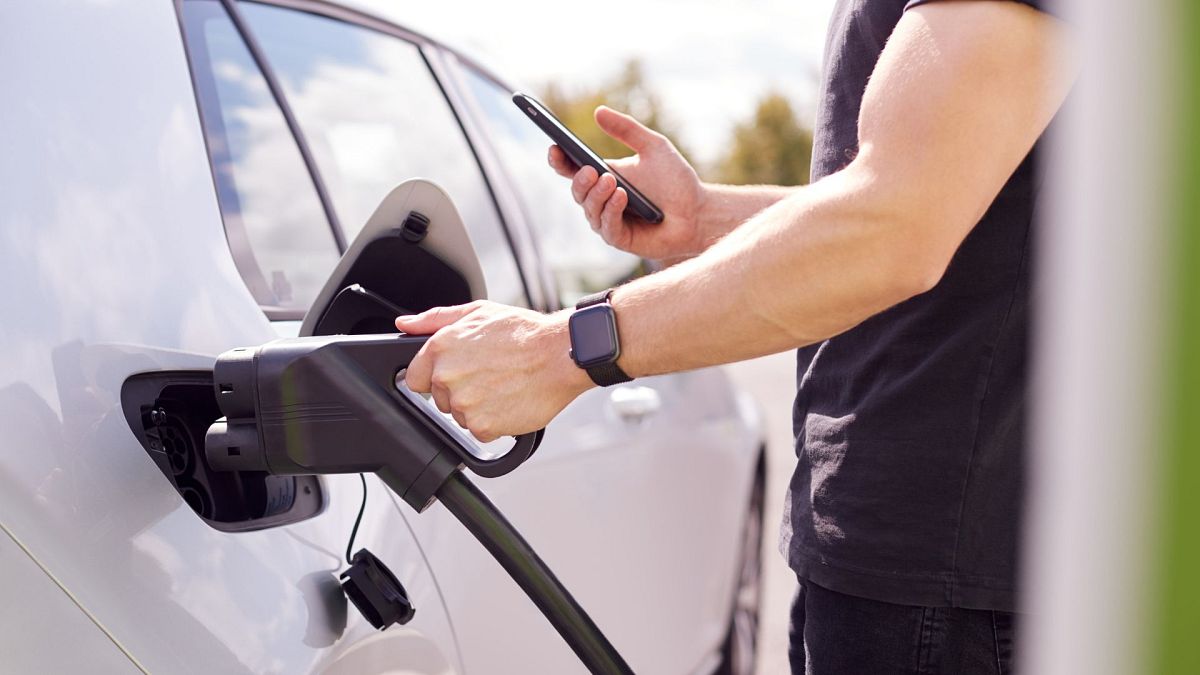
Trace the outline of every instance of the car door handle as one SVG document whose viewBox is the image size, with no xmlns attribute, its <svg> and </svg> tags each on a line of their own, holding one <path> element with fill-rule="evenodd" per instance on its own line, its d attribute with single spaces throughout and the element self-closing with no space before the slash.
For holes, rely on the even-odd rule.
<svg viewBox="0 0 1200 675">
<path fill-rule="evenodd" d="M 660 395 L 655 389 L 645 386 L 618 386 L 610 392 L 610 402 L 613 408 L 622 419 L 628 422 L 639 422 L 656 413 L 661 409 L 662 404 Z"/>
</svg>

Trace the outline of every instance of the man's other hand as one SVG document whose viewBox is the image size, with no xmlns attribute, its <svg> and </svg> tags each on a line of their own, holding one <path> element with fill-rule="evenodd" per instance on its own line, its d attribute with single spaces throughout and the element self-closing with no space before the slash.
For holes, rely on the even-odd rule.
<svg viewBox="0 0 1200 675">
<path fill-rule="evenodd" d="M 438 409 L 453 416 L 457 423 L 483 442 L 543 429 L 570 401 L 593 385 L 585 372 L 570 360 L 566 313 L 547 315 L 530 310 L 480 300 L 466 305 L 436 308 L 415 315 L 398 317 L 395 326 L 407 334 L 432 335 L 407 368 L 406 383 L 412 391 L 431 394 Z"/>
<path fill-rule="evenodd" d="M 581 205 L 592 228 L 610 245 L 648 259 L 667 261 L 694 256 L 705 249 L 708 243 L 699 223 L 706 191 L 695 171 L 666 137 L 646 127 L 629 115 L 601 106 L 595 112 L 596 122 L 605 133 L 628 146 L 638 154 L 632 157 L 606 161 L 610 165 L 664 212 L 664 221 L 658 224 L 651 224 L 623 215 L 629 197 L 610 174 L 600 175 L 591 167 L 578 168 L 556 144 L 549 150 L 549 163 L 557 173 L 572 180 L 571 189 L 575 201 Z"/>
</svg>

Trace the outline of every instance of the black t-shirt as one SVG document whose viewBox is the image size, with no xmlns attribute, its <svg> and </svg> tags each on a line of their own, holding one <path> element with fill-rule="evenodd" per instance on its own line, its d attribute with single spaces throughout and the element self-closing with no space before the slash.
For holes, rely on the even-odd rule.
<svg viewBox="0 0 1200 675">
<path fill-rule="evenodd" d="M 793 413 L 798 465 L 790 485 L 780 547 L 799 576 L 840 592 L 894 603 L 1013 611 L 1020 516 L 1023 499 L 1030 276 L 1034 205 L 1037 197 L 1036 148 L 1013 175 L 983 218 L 965 239 L 940 282 L 933 289 L 869 319 L 847 332 L 798 352 L 798 392 Z M 813 181 L 844 168 L 858 152 L 857 122 L 864 90 L 885 43 L 905 11 L 927 0 L 838 0 L 830 26 L 814 144 Z"/>
</svg>

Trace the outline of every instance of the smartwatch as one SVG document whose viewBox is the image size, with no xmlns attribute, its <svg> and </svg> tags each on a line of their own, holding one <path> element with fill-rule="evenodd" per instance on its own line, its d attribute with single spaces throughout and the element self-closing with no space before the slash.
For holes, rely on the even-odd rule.
<svg viewBox="0 0 1200 675">
<path fill-rule="evenodd" d="M 577 366 L 585 370 L 594 383 L 600 386 L 609 386 L 631 381 L 630 377 L 618 367 L 616 362 L 620 355 L 620 347 L 615 315 L 610 300 L 613 288 L 602 292 L 586 296 L 577 303 L 575 312 L 570 316 L 568 325 L 571 345 L 570 356 Z"/>
</svg>

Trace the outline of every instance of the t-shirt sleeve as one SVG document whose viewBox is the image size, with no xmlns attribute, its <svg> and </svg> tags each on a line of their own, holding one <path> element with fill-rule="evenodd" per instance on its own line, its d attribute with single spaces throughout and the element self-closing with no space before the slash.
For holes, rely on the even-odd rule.
<svg viewBox="0 0 1200 675">
<path fill-rule="evenodd" d="M 1046 0 L 1008 0 L 1018 2 L 1026 5 L 1043 12 L 1054 13 L 1053 11 L 1046 9 Z M 941 0 L 909 0 L 905 7 L 906 10 L 922 5 L 931 4 Z"/>
</svg>

